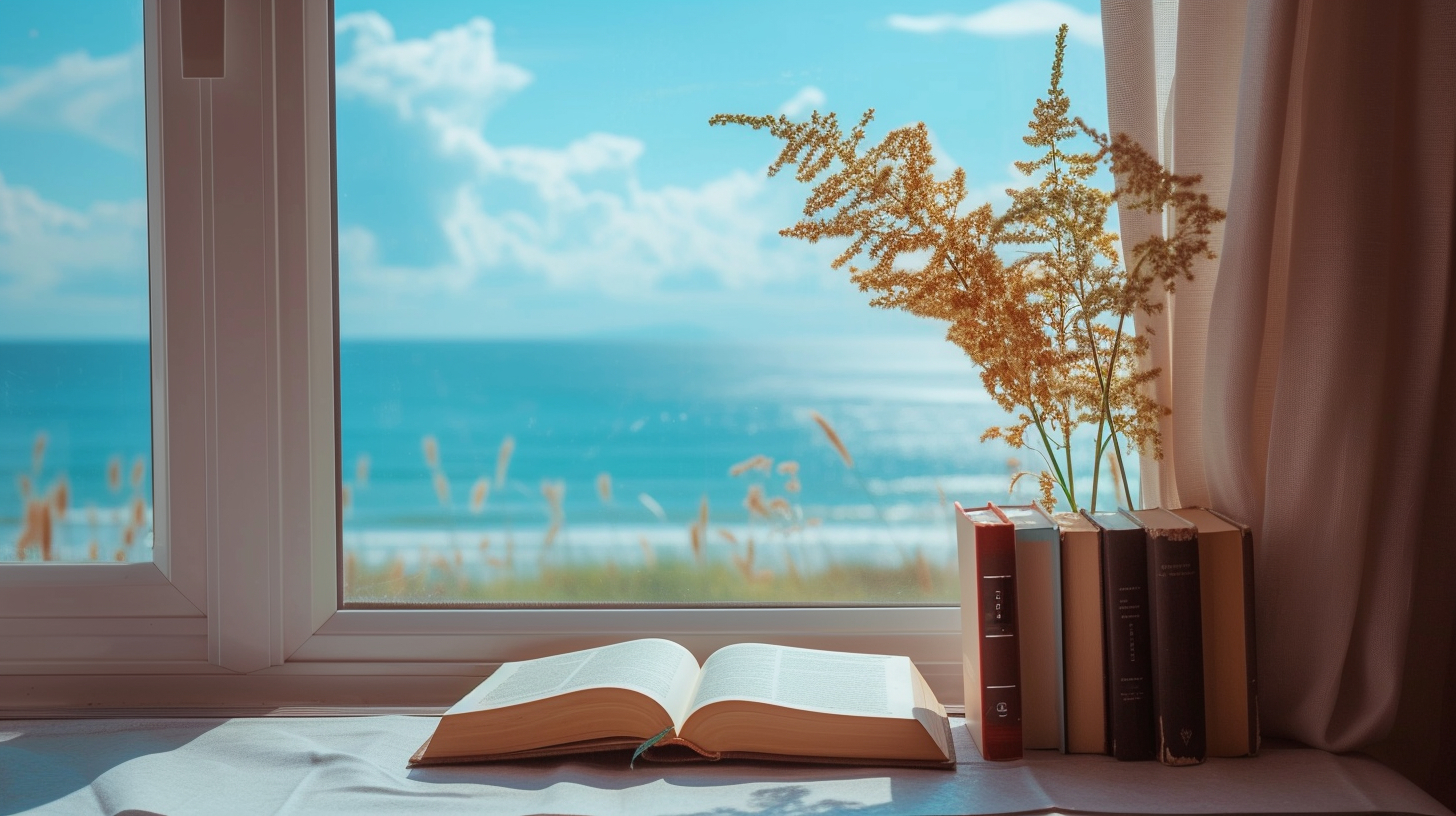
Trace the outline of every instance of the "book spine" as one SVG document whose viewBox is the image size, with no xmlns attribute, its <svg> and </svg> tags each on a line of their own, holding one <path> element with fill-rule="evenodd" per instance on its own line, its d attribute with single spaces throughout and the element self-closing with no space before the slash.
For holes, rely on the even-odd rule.
<svg viewBox="0 0 1456 816">
<path fill-rule="evenodd" d="M 1154 705 L 1157 758 L 1168 766 L 1198 764 L 1207 759 L 1200 580 L 1197 535 L 1192 529 L 1160 530 L 1148 529 L 1147 545 L 1150 625 L 1153 648 Z"/>
<path fill-rule="evenodd" d="M 1244 569 L 1244 596 L 1245 644 L 1248 698 L 1248 721 L 1250 754 L 1255 755 L 1259 752 L 1261 739 L 1258 705 L 1258 696 L 1253 559 L 1254 559 L 1252 533 L 1249 527 L 1240 525 L 1242 530 L 1241 539 Z"/>
<path fill-rule="evenodd" d="M 962 616 L 966 686 L 967 723 L 985 760 L 1011 760 L 1023 757 L 1020 657 L 1016 609 L 1015 551 L 1014 528 L 1008 524 L 973 524 L 962 516 L 960 527 L 960 539 L 963 599 Z"/>
<path fill-rule="evenodd" d="M 1108 752 L 1117 759 L 1125 761 L 1150 760 L 1155 756 L 1154 745 L 1152 646 L 1149 625 L 1148 577 L 1146 536 L 1141 529 L 1104 529 L 1102 533 L 1102 552 L 1107 681 Z"/>
</svg>

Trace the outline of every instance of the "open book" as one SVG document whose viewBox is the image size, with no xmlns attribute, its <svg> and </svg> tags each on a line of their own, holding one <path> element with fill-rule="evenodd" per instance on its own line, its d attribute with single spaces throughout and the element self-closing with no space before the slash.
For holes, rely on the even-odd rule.
<svg viewBox="0 0 1456 816">
<path fill-rule="evenodd" d="M 445 713 L 432 735 L 411 759 L 411 766 L 508 759 L 634 748 L 662 735 L 642 756 L 651 760 L 743 758 L 814 762 L 954 766 L 954 751 L 946 713 L 908 657 L 843 653 L 758 644 L 732 644 L 713 653 L 701 668 L 688 649 L 665 639 L 645 639 L 505 665 Z"/>
</svg>

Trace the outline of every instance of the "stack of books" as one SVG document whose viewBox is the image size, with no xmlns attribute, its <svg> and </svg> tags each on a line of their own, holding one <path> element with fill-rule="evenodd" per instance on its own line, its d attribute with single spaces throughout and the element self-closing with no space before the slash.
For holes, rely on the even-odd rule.
<svg viewBox="0 0 1456 816">
<path fill-rule="evenodd" d="M 1106 753 L 1120 760 L 1158 760 L 1169 765 L 1195 765 L 1208 758 L 1256 755 L 1259 748 L 1251 529 L 1216 512 L 1201 508 L 1048 515 L 1036 506 L 966 508 L 956 505 L 962 595 L 963 656 L 967 725 L 982 755 L 988 760 L 1020 759 L 1024 749 L 1053 749 L 1074 753 Z"/>
</svg>

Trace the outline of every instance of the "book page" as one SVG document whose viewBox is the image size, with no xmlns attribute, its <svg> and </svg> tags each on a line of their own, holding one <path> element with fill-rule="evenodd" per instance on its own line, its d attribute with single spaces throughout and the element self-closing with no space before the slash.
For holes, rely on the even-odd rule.
<svg viewBox="0 0 1456 816">
<path fill-rule="evenodd" d="M 594 687 L 619 687 L 637 691 L 657 701 L 680 724 L 697 679 L 699 667 L 691 652 L 676 643 L 659 639 L 644 639 L 527 661 L 504 664 L 489 678 L 449 710 L 447 714 L 501 708 Z"/>
<path fill-rule="evenodd" d="M 865 655 L 756 644 L 738 644 L 718 650 L 705 663 L 692 704 L 692 711 L 722 699 L 749 700 L 792 708 L 858 716 L 907 718 L 913 716 L 914 698 L 909 659 L 901 656 Z"/>
</svg>

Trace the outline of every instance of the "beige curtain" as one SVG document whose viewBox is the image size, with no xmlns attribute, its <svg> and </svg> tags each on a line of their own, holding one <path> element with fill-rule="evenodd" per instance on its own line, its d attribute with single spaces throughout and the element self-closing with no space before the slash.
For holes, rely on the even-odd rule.
<svg viewBox="0 0 1456 816">
<path fill-rule="evenodd" d="M 1456 453 L 1456 288 L 1453 283 L 1453 198 L 1456 194 L 1456 4 L 1447 0 L 1262 0 L 1228 1 L 1104 0 L 1103 15 L 1111 129 L 1129 133 L 1181 173 L 1202 173 L 1204 188 L 1230 215 L 1214 242 L 1221 256 L 1196 268 L 1192 284 L 1179 283 L 1164 312 L 1142 323 L 1155 334 L 1150 364 L 1163 369 L 1157 396 L 1174 411 L 1163 423 L 1165 457 L 1142 461 L 1145 504 L 1214 506 L 1254 525 L 1262 714 L 1265 733 L 1335 750 L 1367 747 L 1397 731 L 1381 748 L 1417 777 L 1436 760 L 1456 758 L 1456 701 L 1448 679 L 1456 587 L 1456 502 L 1451 463 Z M 1125 247 L 1164 227 L 1159 218 L 1122 212 Z"/>
</svg>

